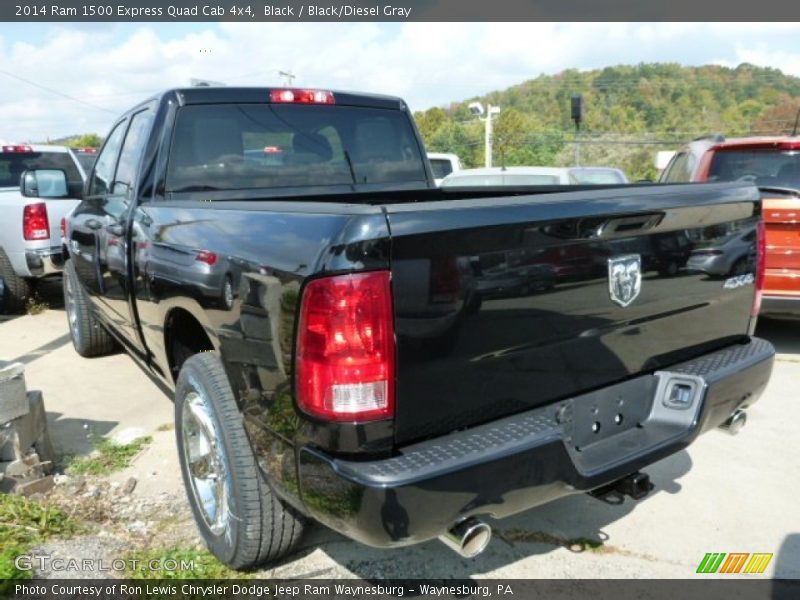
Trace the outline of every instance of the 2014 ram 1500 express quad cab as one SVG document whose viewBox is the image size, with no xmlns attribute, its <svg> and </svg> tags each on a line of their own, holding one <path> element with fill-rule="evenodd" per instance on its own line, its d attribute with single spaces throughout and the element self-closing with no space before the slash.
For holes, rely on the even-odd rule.
<svg viewBox="0 0 800 600">
<path fill-rule="evenodd" d="M 109 134 L 66 230 L 65 303 L 74 346 L 85 357 L 109 352 L 119 345 L 174 392 L 177 445 L 187 493 L 201 534 L 216 556 L 233 567 L 246 567 L 287 553 L 307 516 L 369 546 L 401 546 L 441 537 L 465 556 L 479 553 L 491 537 L 483 516 L 505 517 L 569 494 L 590 491 L 605 499 L 645 495 L 651 486 L 640 469 L 687 446 L 704 430 L 742 424 L 742 409 L 754 403 L 769 380 L 774 352 L 770 344 L 752 336 L 763 270 L 759 191 L 747 184 L 437 189 L 407 105 L 397 98 L 311 90 L 194 88 L 169 91 L 125 113 Z M 756 230 L 746 273 L 720 278 L 687 269 L 679 249 L 711 244 L 733 231 Z M 666 261 L 678 261 L 669 273 L 658 267 Z"/>
</svg>

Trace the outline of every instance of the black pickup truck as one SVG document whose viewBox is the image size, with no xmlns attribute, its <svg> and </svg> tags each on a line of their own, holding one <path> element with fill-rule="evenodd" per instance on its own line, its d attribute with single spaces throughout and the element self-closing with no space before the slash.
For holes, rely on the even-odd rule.
<svg viewBox="0 0 800 600">
<path fill-rule="evenodd" d="M 719 184 L 437 189 L 408 107 L 398 98 L 314 90 L 230 88 L 192 88 L 167 91 L 127 112 L 112 128 L 88 179 L 81 202 L 65 224 L 65 293 L 69 326 L 76 351 L 87 358 L 122 347 L 174 395 L 177 444 L 185 485 L 199 530 L 213 553 L 230 566 L 246 567 L 287 554 L 309 517 L 361 542 L 378 547 L 402 546 L 440 537 L 465 557 L 481 552 L 492 535 L 484 516 L 502 518 L 569 494 L 588 492 L 608 501 L 643 497 L 652 487 L 642 468 L 684 448 L 702 432 L 719 426 L 737 429 L 769 380 L 775 350 L 753 335 L 763 271 L 759 193 L 751 184 Z M 742 230 L 756 231 L 746 273 L 716 278 L 687 268 L 689 252 Z"/>
</svg>

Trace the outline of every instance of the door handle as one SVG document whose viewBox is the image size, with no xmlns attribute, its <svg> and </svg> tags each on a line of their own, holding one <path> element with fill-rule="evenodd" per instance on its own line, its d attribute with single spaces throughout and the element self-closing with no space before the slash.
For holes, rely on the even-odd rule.
<svg viewBox="0 0 800 600">
<path fill-rule="evenodd" d="M 106 228 L 109 233 L 116 236 L 122 236 L 124 233 L 124 227 L 120 224 L 109 224 Z"/>
<path fill-rule="evenodd" d="M 92 230 L 98 230 L 102 227 L 102 223 L 98 220 L 93 218 L 91 218 L 85 221 L 86 228 L 87 227 Z"/>
</svg>

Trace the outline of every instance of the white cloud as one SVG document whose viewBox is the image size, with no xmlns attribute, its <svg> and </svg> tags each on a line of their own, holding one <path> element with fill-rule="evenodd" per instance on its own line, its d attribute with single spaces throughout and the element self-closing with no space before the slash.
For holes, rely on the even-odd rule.
<svg viewBox="0 0 800 600">
<path fill-rule="evenodd" d="M 0 137 L 12 140 L 37 140 L 85 131 L 106 132 L 114 116 L 159 89 L 187 84 L 192 76 L 242 85 L 277 85 L 279 70 L 291 69 L 298 76 L 294 84 L 402 95 L 415 110 L 485 93 L 566 68 L 590 69 L 608 65 L 658 61 L 697 65 L 707 63 L 734 65 L 744 61 L 777 68 L 800 76 L 799 24 L 587 23 L 408 23 L 404 24 L 348 23 L 265 24 L 225 23 L 189 29 L 158 24 L 109 27 L 39 26 L 24 40 L 16 39 L 12 24 L 0 31 L 0 69 L 111 111 L 104 112 L 0 74 Z"/>
</svg>

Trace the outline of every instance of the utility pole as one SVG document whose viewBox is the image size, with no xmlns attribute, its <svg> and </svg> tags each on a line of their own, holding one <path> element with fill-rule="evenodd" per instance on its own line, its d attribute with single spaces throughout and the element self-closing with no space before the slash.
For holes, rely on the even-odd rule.
<svg viewBox="0 0 800 600">
<path fill-rule="evenodd" d="M 484 120 L 485 128 L 485 168 L 492 168 L 492 132 L 491 105 L 487 105 L 489 113 Z"/>
<path fill-rule="evenodd" d="M 492 156 L 493 134 L 492 122 L 499 114 L 501 110 L 499 106 L 495 106 L 487 104 L 485 112 L 482 103 L 478 102 L 474 102 L 469 105 L 469 109 L 472 114 L 484 123 L 485 164 L 486 168 L 492 168 Z"/>
<path fill-rule="evenodd" d="M 296 75 L 291 72 L 291 70 L 286 71 L 280 70 L 278 75 L 285 78 L 284 85 L 287 87 L 292 87 L 294 79 L 296 78 Z"/>
<path fill-rule="evenodd" d="M 575 165 L 576 167 L 580 166 L 580 142 L 579 138 L 583 112 L 582 97 L 581 95 L 573 95 L 571 98 L 571 117 L 575 124 Z"/>
</svg>

